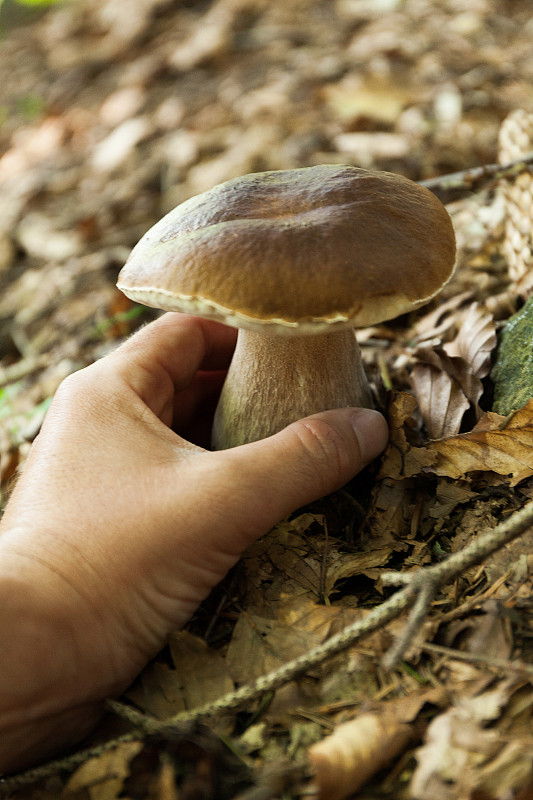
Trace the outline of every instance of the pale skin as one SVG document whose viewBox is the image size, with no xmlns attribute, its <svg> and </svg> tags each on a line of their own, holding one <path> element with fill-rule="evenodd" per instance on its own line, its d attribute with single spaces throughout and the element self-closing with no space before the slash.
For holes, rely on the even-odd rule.
<svg viewBox="0 0 533 800">
<path fill-rule="evenodd" d="M 60 386 L 0 524 L 0 773 L 16 771 L 54 755 L 82 739 L 100 719 L 103 699 L 120 694 L 163 645 L 169 632 L 184 625 L 207 595 L 252 543 L 290 512 L 341 487 L 386 446 L 387 426 L 382 416 L 373 410 L 348 408 L 320 413 L 294 423 L 272 437 L 228 450 L 212 453 L 200 445 L 207 440 L 213 408 L 235 344 L 236 332 L 219 324 L 180 314 L 167 314 L 137 333 L 109 356 L 70 377 Z"/>
</svg>

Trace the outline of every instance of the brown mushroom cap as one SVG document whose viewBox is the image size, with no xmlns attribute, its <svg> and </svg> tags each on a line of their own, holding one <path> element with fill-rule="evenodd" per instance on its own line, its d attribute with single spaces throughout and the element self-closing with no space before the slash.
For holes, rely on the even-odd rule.
<svg viewBox="0 0 533 800">
<path fill-rule="evenodd" d="M 264 332 L 306 334 L 341 328 L 366 326 L 395 317 L 427 302 L 438 293 L 454 271 L 455 241 L 451 219 L 442 204 L 430 191 L 401 176 L 349 166 L 323 165 L 308 168 L 251 174 L 228 181 L 185 202 L 161 219 L 137 244 L 119 275 L 118 287 L 133 300 L 161 309 L 182 311 L 217 319 L 227 324 Z"/>
</svg>

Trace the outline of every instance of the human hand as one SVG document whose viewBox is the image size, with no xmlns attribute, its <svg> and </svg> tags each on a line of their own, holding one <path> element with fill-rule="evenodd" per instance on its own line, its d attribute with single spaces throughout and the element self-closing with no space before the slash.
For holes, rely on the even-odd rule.
<svg viewBox="0 0 533 800">
<path fill-rule="evenodd" d="M 122 692 L 163 644 L 169 632 L 184 623 L 250 544 L 293 510 L 342 486 L 386 446 L 386 421 L 376 411 L 349 409 L 324 412 L 294 423 L 273 437 L 226 451 L 210 452 L 184 437 L 203 435 L 206 408 L 213 406 L 234 346 L 236 332 L 219 324 L 179 314 L 167 314 L 140 331 L 109 356 L 70 377 L 60 386 L 2 520 L 0 542 L 0 639 L 5 650 L 0 664 L 0 771 L 16 770 L 82 738 L 93 726 L 101 711 L 101 700 Z"/>
</svg>

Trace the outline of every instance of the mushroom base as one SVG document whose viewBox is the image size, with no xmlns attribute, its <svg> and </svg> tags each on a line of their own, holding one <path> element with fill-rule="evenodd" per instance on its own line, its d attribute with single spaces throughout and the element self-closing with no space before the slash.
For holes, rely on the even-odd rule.
<svg viewBox="0 0 533 800">
<path fill-rule="evenodd" d="M 358 343 L 352 329 L 312 336 L 271 336 L 240 329 L 236 348 L 219 401 L 214 420 L 212 438 L 212 449 L 226 449 L 270 436 L 297 419 L 325 410 L 350 406 L 373 407 L 372 397 L 362 364 Z"/>
</svg>

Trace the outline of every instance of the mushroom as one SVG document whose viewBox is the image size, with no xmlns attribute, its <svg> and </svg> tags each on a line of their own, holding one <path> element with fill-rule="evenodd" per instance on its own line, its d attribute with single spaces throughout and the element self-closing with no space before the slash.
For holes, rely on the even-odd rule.
<svg viewBox="0 0 533 800">
<path fill-rule="evenodd" d="M 328 409 L 351 406 L 373 406 L 354 330 L 395 317 L 425 304 L 439 292 L 454 271 L 455 239 L 450 218 L 441 202 L 428 190 L 399 175 L 347 166 L 323 165 L 313 167 L 251 174 L 228 181 L 182 203 L 158 222 L 137 244 L 119 275 L 118 286 L 130 299 L 153 307 L 196 314 L 239 328 L 238 342 L 219 401 L 213 425 L 213 448 L 222 449 L 266 437 L 302 416 Z"/>
</svg>

